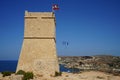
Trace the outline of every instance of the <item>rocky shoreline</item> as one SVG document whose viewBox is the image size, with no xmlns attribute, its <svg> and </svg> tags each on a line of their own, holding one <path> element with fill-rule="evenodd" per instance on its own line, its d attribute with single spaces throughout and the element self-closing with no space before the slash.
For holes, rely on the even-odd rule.
<svg viewBox="0 0 120 80">
<path fill-rule="evenodd" d="M 76 69 L 80 69 L 80 71 L 101 71 L 109 73 L 116 74 L 120 75 L 120 56 L 114 56 L 104 55 L 100 55 L 98 56 L 59 56 L 59 63 L 63 65 L 65 65 L 65 67 L 69 68 L 73 68 L 73 70 Z"/>
</svg>

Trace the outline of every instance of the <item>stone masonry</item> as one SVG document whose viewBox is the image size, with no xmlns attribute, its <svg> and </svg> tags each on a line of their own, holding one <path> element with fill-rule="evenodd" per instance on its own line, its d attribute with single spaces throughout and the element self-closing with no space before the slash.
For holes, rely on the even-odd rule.
<svg viewBox="0 0 120 80">
<path fill-rule="evenodd" d="M 24 39 L 21 51 L 16 72 L 20 70 L 22 70 L 32 72 L 36 75 L 44 76 L 53 75 L 54 75 L 55 71 L 58 72 L 59 72 L 59 68 L 57 56 L 56 51 L 56 47 L 55 30 L 55 17 L 53 12 L 31 12 L 25 11 L 25 18 L 24 35 Z"/>
</svg>

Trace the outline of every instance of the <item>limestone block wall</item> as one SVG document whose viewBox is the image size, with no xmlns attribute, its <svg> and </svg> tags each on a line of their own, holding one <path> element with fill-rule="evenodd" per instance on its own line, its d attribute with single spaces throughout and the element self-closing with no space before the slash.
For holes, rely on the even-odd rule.
<svg viewBox="0 0 120 80">
<path fill-rule="evenodd" d="M 59 72 L 59 68 L 57 56 L 56 51 L 55 34 L 55 21 L 54 14 L 51 12 L 41 13 L 43 12 L 26 12 L 25 15 L 25 26 L 24 35 L 24 39 L 20 55 L 18 63 L 17 69 L 16 71 L 20 70 L 29 71 L 33 72 L 35 75 L 44 75 L 42 76 L 54 75 L 55 71 Z"/>
</svg>

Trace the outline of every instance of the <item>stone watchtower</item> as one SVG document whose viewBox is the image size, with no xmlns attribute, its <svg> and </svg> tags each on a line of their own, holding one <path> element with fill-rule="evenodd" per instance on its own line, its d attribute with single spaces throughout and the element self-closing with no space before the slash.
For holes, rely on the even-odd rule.
<svg viewBox="0 0 120 80">
<path fill-rule="evenodd" d="M 28 71 L 32 72 L 36 75 L 54 75 L 55 71 L 58 72 L 59 72 L 59 67 L 57 57 L 56 51 L 56 47 L 55 30 L 55 17 L 53 12 L 29 12 L 25 11 L 25 20 L 24 39 L 21 52 L 18 63 L 17 70 L 17 71 L 20 70 Z"/>
</svg>

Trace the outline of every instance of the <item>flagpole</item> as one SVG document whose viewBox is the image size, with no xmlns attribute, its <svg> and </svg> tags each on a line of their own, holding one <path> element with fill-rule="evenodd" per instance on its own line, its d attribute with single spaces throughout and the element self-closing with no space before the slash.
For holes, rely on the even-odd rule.
<svg viewBox="0 0 120 80">
<path fill-rule="evenodd" d="M 55 10 L 59 10 L 59 8 L 57 4 L 53 4 L 52 7 L 52 17 L 55 17 Z"/>
<path fill-rule="evenodd" d="M 54 17 L 53 14 L 54 16 L 54 11 L 53 6 L 52 4 L 52 17 Z"/>
<path fill-rule="evenodd" d="M 52 17 L 55 17 L 55 10 L 53 9 L 53 5 L 52 7 Z"/>
</svg>

